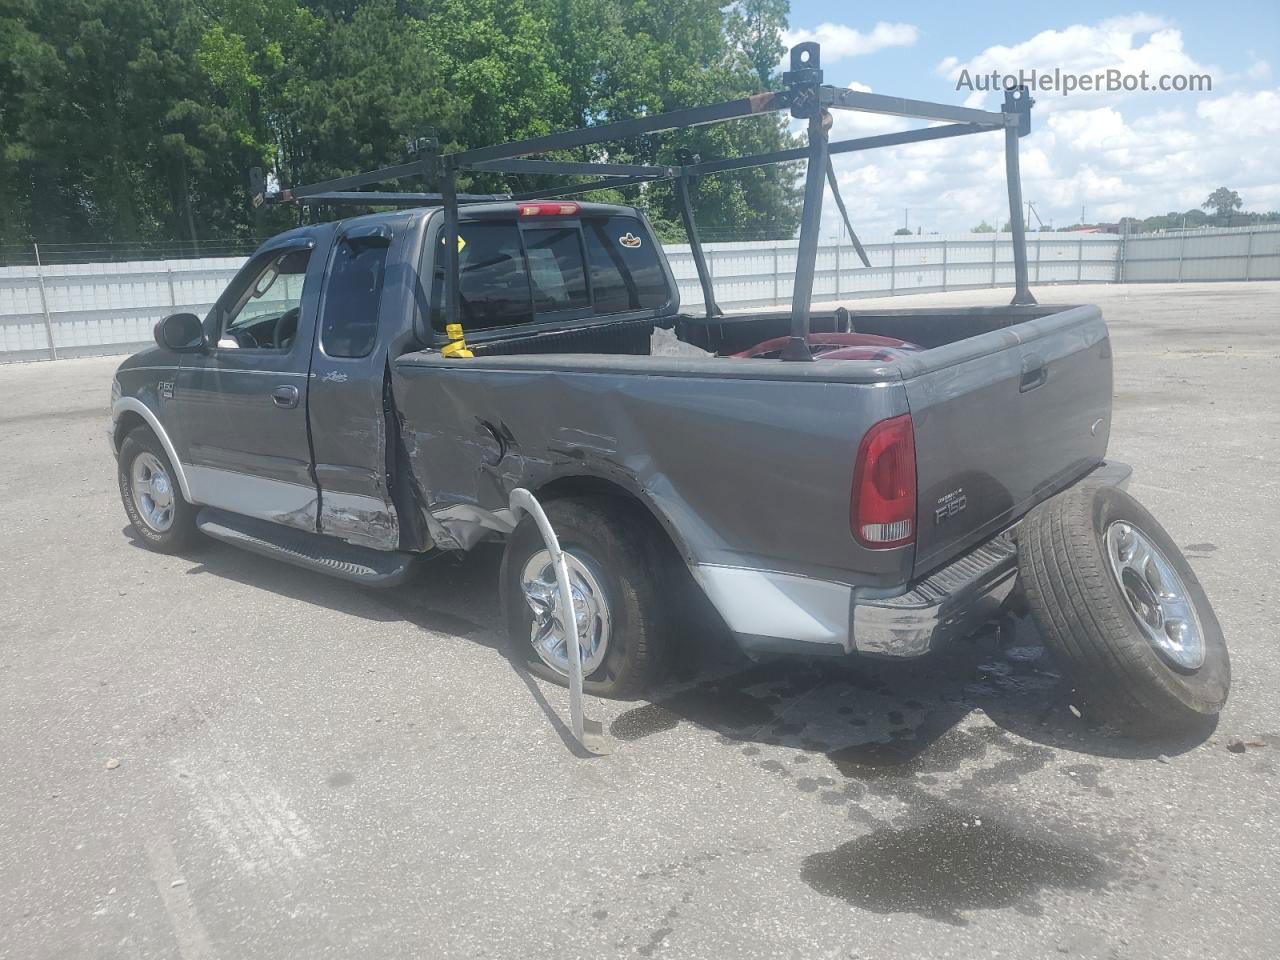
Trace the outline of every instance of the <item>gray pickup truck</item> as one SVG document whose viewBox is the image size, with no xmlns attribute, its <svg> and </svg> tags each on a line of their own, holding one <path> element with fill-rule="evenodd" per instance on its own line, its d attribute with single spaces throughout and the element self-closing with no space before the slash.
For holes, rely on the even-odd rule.
<svg viewBox="0 0 1280 960">
<path fill-rule="evenodd" d="M 1166 532 L 1122 490 L 1130 470 L 1105 458 L 1111 422 L 1112 352 L 1099 308 L 1034 304 L 943 310 L 811 310 L 807 300 L 791 311 L 724 316 L 716 308 L 684 313 L 670 268 L 652 228 L 637 208 L 572 201 L 457 200 L 447 188 L 443 203 L 298 227 L 261 245 L 205 318 L 176 313 L 156 325 L 156 346 L 123 362 L 113 384 L 111 439 L 124 506 L 142 544 L 178 551 L 202 534 L 370 586 L 399 584 L 421 555 L 505 539 L 500 588 L 513 655 L 551 679 L 567 673 L 566 640 L 550 557 L 531 519 L 512 515 L 510 491 L 522 486 L 541 500 L 568 556 L 586 688 L 601 695 L 636 696 L 659 677 L 689 590 L 700 590 L 748 654 L 918 656 L 977 627 L 1012 599 L 1025 604 L 1098 714 L 1132 730 L 1166 729 L 1221 709 L 1230 673 L 1221 630 L 1196 578 Z M 655 336 L 682 348 L 653 353 Z"/>
</svg>

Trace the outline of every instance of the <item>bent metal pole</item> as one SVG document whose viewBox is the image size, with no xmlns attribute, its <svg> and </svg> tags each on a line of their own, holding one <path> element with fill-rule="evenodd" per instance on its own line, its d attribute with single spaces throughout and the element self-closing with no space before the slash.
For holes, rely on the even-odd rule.
<svg viewBox="0 0 1280 960">
<path fill-rule="evenodd" d="M 550 555 L 555 573 L 560 601 L 560 618 L 566 641 L 569 677 L 571 731 L 576 741 L 587 751 L 594 754 L 606 754 L 612 752 L 600 723 L 585 718 L 583 704 L 583 679 L 580 642 L 577 627 L 577 620 L 568 568 L 557 537 L 546 514 L 533 494 L 523 488 L 514 488 L 509 497 L 510 510 L 518 517 L 522 512 L 528 513 L 534 520 Z"/>
</svg>

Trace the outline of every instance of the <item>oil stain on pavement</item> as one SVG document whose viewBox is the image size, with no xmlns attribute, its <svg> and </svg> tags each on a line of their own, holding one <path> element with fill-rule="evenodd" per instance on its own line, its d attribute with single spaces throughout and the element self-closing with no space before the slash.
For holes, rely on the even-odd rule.
<svg viewBox="0 0 1280 960">
<path fill-rule="evenodd" d="M 964 926 L 966 911 L 1007 908 L 1034 915 L 1042 912 L 1036 898 L 1046 889 L 1095 890 L 1124 875 L 1111 864 L 1127 858 L 1111 844 L 1104 860 L 1088 837 L 1076 831 L 1070 841 L 1044 826 L 1021 828 L 988 813 L 992 791 L 1052 765 L 1055 750 L 1010 733 L 1009 729 L 1044 730 L 1060 690 L 1057 673 L 1038 644 L 1011 644 L 1017 633 L 992 627 L 985 641 L 915 665 L 869 662 L 815 665 L 794 661 L 755 664 L 693 685 L 619 715 L 610 728 L 617 740 L 632 741 L 673 730 L 684 721 L 717 733 L 721 744 L 736 747 L 751 763 L 827 807 L 843 808 L 859 834 L 828 851 L 809 854 L 800 862 L 800 878 L 819 893 L 877 913 L 909 913 Z M 1061 769 L 1080 788 L 1106 796 L 1098 765 L 1076 764 Z M 762 755 L 762 745 L 798 748 L 793 757 Z M 977 707 L 1001 724 L 963 722 Z M 825 770 L 811 766 L 820 757 L 830 763 Z"/>
<path fill-rule="evenodd" d="M 1107 866 L 1098 857 L 1056 840 L 1024 836 L 990 820 L 941 809 L 921 823 L 900 828 L 888 826 L 873 830 L 828 852 L 814 854 L 804 859 L 800 877 L 818 892 L 877 913 L 911 913 L 959 925 L 966 923 L 959 911 L 1011 907 L 1036 912 L 1032 898 L 1041 888 L 1098 888 L 1106 884 Z"/>
</svg>

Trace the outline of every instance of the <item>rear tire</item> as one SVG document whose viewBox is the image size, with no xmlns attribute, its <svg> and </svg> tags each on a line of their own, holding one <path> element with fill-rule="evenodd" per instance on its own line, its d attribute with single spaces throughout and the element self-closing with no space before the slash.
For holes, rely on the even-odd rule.
<svg viewBox="0 0 1280 960">
<path fill-rule="evenodd" d="M 1172 539 L 1144 507 L 1117 487 L 1083 484 L 1037 506 L 1018 527 L 1019 576 L 1034 619 L 1084 702 L 1079 705 L 1133 735 L 1177 735 L 1218 714 L 1228 700 L 1230 665 L 1223 632 L 1198 579 Z"/>
<path fill-rule="evenodd" d="M 582 602 L 587 620 L 579 631 L 585 659 L 594 661 L 584 673 L 584 690 L 594 695 L 619 699 L 637 698 L 661 676 L 671 604 L 664 588 L 663 555 L 651 518 L 637 506 L 619 497 L 587 496 L 553 500 L 543 506 L 568 561 L 575 590 L 575 608 Z M 508 539 L 500 573 L 501 595 L 510 656 L 538 676 L 566 686 L 568 661 L 561 650 L 548 650 L 563 633 L 555 616 L 559 612 L 546 607 L 559 593 L 545 591 L 544 583 L 555 584 L 544 543 L 532 517 L 526 515 Z M 540 630 L 535 629 L 535 604 L 542 610 L 538 625 L 551 628 L 538 647 Z M 603 648 L 593 646 L 593 639 L 603 635 Z"/>
<path fill-rule="evenodd" d="M 197 536 L 196 509 L 183 498 L 173 467 L 159 441 L 148 428 L 138 427 L 126 436 L 118 452 L 118 483 L 125 511 L 140 542 L 150 550 L 165 553 L 179 552 L 191 546 Z"/>
</svg>

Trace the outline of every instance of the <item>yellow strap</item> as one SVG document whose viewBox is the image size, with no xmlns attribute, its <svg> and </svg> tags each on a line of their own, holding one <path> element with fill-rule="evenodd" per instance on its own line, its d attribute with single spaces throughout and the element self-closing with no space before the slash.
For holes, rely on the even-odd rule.
<svg viewBox="0 0 1280 960">
<path fill-rule="evenodd" d="M 464 333 L 461 323 L 451 323 L 446 326 L 446 333 L 451 342 L 445 345 L 441 350 L 442 356 L 451 357 L 473 358 L 473 353 L 467 347 Z"/>
<path fill-rule="evenodd" d="M 471 358 L 475 355 L 466 347 L 465 342 L 460 341 L 456 341 L 445 345 L 441 351 L 443 356 L 452 358 L 454 357 Z"/>
</svg>

